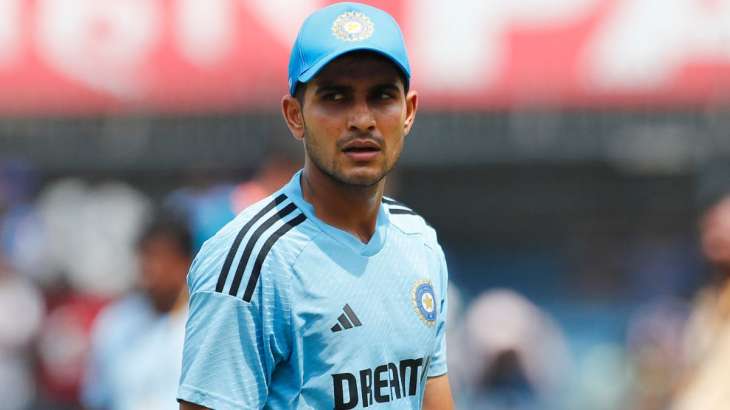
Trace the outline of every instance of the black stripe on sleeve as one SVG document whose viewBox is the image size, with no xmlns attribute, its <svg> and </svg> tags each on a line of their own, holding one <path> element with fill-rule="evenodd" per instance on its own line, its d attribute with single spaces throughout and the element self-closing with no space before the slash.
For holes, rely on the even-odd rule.
<svg viewBox="0 0 730 410">
<path fill-rule="evenodd" d="M 382 202 L 387 204 L 398 205 L 403 204 L 399 202 L 399 201 L 385 197 L 383 197 L 382 200 Z"/>
<path fill-rule="evenodd" d="M 419 215 L 409 207 L 401 202 L 387 197 L 383 197 L 382 202 L 389 206 L 387 208 L 390 214 L 399 215 L 397 214 L 414 215 Z"/>
<path fill-rule="evenodd" d="M 281 194 L 268 204 L 244 225 L 237 235 L 228 253 L 218 279 L 216 287 L 216 292 L 222 292 L 231 266 L 241 242 L 253 225 L 272 209 L 288 198 L 285 194 Z"/>
<path fill-rule="evenodd" d="M 418 215 L 417 213 L 409 209 L 394 208 L 390 208 L 392 209 L 389 209 L 390 214 L 396 215 L 400 214 L 413 215 Z"/>
<path fill-rule="evenodd" d="M 230 296 L 235 296 L 238 291 L 247 265 L 254 247 L 259 239 L 264 233 L 268 229 L 278 221 L 292 212 L 296 209 L 296 204 L 291 203 L 270 217 L 256 229 L 247 242 L 240 260 L 237 267 L 229 292 Z"/>
<path fill-rule="evenodd" d="M 259 252 L 256 258 L 243 298 L 245 302 L 250 302 L 261 272 L 262 267 L 265 259 L 276 241 L 284 235 L 290 230 L 306 220 L 306 216 L 303 214 L 299 214 L 299 215 L 285 223 L 274 232 L 266 241 Z"/>
<path fill-rule="evenodd" d="M 390 198 L 384 197 L 383 196 L 382 202 L 388 205 L 392 205 L 397 206 L 408 209 L 411 209 L 407 205 L 402 202 Z"/>
</svg>

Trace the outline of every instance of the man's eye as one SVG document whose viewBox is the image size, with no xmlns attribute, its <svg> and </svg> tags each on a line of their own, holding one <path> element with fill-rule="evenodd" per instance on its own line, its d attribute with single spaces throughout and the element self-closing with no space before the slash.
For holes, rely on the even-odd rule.
<svg viewBox="0 0 730 410">
<path fill-rule="evenodd" d="M 344 94 L 340 93 L 331 93 L 329 94 L 325 94 L 323 98 L 326 100 L 331 101 L 339 101 L 344 99 Z"/>
</svg>

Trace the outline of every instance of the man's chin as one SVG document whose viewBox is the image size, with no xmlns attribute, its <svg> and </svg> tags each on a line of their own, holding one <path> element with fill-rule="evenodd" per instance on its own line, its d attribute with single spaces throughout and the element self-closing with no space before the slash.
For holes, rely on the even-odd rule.
<svg viewBox="0 0 730 410">
<path fill-rule="evenodd" d="M 348 172 L 341 176 L 340 180 L 345 184 L 364 188 L 371 187 L 379 183 L 383 179 L 384 175 L 380 172 L 376 172 L 369 170 L 353 170 L 353 172 Z"/>
</svg>

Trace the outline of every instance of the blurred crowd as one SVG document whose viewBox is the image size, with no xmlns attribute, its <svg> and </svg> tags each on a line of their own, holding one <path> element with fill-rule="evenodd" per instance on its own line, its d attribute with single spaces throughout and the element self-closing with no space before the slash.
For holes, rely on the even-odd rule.
<svg viewBox="0 0 730 410">
<path fill-rule="evenodd" d="M 70 178 L 55 180 L 42 185 L 36 171 L 27 163 L 11 161 L 0 165 L 0 394 L 2 410 L 29 409 L 177 409 L 176 396 L 187 303 L 185 277 L 194 254 L 204 241 L 246 206 L 263 198 L 287 181 L 298 165 L 285 155 L 272 154 L 249 182 L 194 183 L 173 189 L 157 200 L 124 182 L 93 182 Z"/>
<path fill-rule="evenodd" d="M 30 164 L 10 161 L 0 165 L 0 410 L 125 409 L 174 409 L 187 304 L 185 277 L 190 262 L 203 242 L 242 209 L 264 197 L 286 182 L 299 164 L 284 155 L 271 155 L 248 181 L 198 183 L 177 187 L 156 199 L 123 182 L 90 182 L 80 179 L 59 179 L 43 183 Z M 557 315 L 514 289 L 488 287 L 469 297 L 459 289 L 458 272 L 452 272 L 448 333 L 450 377 L 459 409 L 496 410 L 609 410 L 716 410 L 729 408 L 730 392 L 726 379 L 730 366 L 730 191 L 719 190 L 701 208 L 697 223 L 701 250 L 714 275 L 691 299 L 665 295 L 647 300 L 631 312 L 619 342 L 593 345 L 581 351 Z"/>
</svg>

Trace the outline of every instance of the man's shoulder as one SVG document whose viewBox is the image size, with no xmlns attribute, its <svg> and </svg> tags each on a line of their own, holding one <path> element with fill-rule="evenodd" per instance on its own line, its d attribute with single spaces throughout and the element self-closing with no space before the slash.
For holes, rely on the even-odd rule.
<svg viewBox="0 0 730 410">
<path fill-rule="evenodd" d="M 420 237 L 429 246 L 434 247 L 438 246 L 437 234 L 434 228 L 427 222 L 425 218 L 408 205 L 400 201 L 390 197 L 383 197 L 383 204 L 388 215 L 392 225 L 405 235 L 411 235 Z"/>
<path fill-rule="evenodd" d="M 241 281 L 255 281 L 268 264 L 264 262 L 274 259 L 280 264 L 291 263 L 301 249 L 311 240 L 312 234 L 311 229 L 305 228 L 307 217 L 286 194 L 278 191 L 270 196 L 247 207 L 213 236 L 205 242 L 195 259 L 188 275 L 188 284 L 191 291 L 215 291 L 236 295 L 245 291 L 246 284 Z"/>
</svg>

